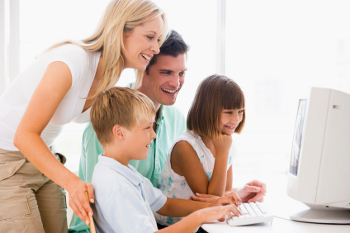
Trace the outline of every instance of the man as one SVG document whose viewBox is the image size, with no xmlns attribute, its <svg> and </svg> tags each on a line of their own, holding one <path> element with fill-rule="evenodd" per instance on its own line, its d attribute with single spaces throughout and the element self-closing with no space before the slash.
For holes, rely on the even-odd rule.
<svg viewBox="0 0 350 233">
<path fill-rule="evenodd" d="M 147 159 L 141 160 L 131 160 L 130 163 L 137 171 L 150 180 L 153 186 L 157 188 L 158 179 L 164 163 L 168 155 L 169 150 L 175 140 L 182 132 L 186 130 L 186 121 L 182 113 L 172 105 L 176 102 L 176 98 L 184 82 L 186 67 L 187 53 L 189 48 L 182 38 L 176 31 L 172 31 L 161 47 L 159 54 L 153 56 L 144 73 L 142 84 L 137 90 L 149 97 L 154 104 L 156 112 L 156 118 L 153 127 L 157 135 L 150 146 Z M 84 181 L 91 183 L 94 168 L 98 161 L 98 155 L 104 152 L 90 123 L 83 132 L 82 147 L 82 154 L 80 159 L 79 172 L 79 177 Z M 249 199 L 254 198 L 261 201 L 266 191 L 265 184 L 258 181 L 253 181 L 236 191 L 244 198 L 249 197 Z M 84 223 L 74 214 L 68 232 L 90 232 L 89 227 Z M 211 195 L 204 195 L 200 194 L 196 197 L 191 197 L 193 200 L 209 202 L 216 198 Z"/>
<path fill-rule="evenodd" d="M 144 160 L 133 160 L 129 163 L 138 170 L 137 171 L 150 180 L 153 186 L 157 188 L 158 178 L 161 171 L 171 145 L 182 132 L 186 130 L 186 122 L 184 116 L 179 110 L 172 106 L 175 102 L 178 94 L 184 82 L 186 67 L 186 59 L 189 48 L 182 38 L 176 31 L 172 31 L 161 47 L 159 54 L 154 55 L 147 67 L 141 85 L 137 90 L 148 96 L 154 104 L 156 112 L 156 118 L 153 127 L 157 135 L 150 146 L 148 157 Z M 91 183 L 92 176 L 94 168 L 98 161 L 98 155 L 104 153 L 90 122 L 83 134 L 82 147 L 82 154 L 79 167 L 79 177 L 85 181 Z M 75 214 L 71 222 L 69 232 L 89 232 L 89 227 L 84 223 Z"/>
</svg>

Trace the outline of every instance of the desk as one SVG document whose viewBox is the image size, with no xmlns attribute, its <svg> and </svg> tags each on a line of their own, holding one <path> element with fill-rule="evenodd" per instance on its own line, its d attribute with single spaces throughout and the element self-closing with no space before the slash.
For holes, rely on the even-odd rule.
<svg viewBox="0 0 350 233">
<path fill-rule="evenodd" d="M 280 219 L 275 217 L 272 223 L 257 224 L 249 226 L 231 227 L 226 223 L 221 223 L 217 222 L 215 223 L 203 224 L 201 227 L 210 233 L 233 233 L 231 232 L 240 233 L 272 233 L 270 232 L 279 233 L 311 233 L 315 232 L 320 233 L 350 233 L 350 225 L 336 225 L 318 224 L 297 222 L 289 220 Z"/>
<path fill-rule="evenodd" d="M 315 232 L 320 233 L 350 233 L 350 225 L 342 225 L 320 224 L 297 222 L 289 219 L 290 214 L 303 210 L 308 207 L 302 203 L 298 202 L 291 198 L 286 194 L 286 176 L 282 174 L 283 175 L 258 178 L 266 183 L 267 183 L 268 190 L 268 194 L 266 197 L 264 202 L 269 209 L 271 213 L 275 215 L 275 217 L 272 223 L 264 223 L 247 226 L 230 227 L 226 222 L 215 222 L 204 224 L 201 227 L 210 233 L 252 233 L 256 232 L 263 233 L 267 232 L 282 233 L 311 233 Z"/>
</svg>

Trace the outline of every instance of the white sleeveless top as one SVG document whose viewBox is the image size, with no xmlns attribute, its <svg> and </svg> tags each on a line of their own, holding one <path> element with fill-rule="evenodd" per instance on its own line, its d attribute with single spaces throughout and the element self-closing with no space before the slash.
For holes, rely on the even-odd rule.
<svg viewBox="0 0 350 233">
<path fill-rule="evenodd" d="M 160 189 L 164 195 L 171 198 L 175 198 L 188 199 L 190 195 L 194 195 L 191 189 L 187 183 L 185 177 L 177 174 L 171 167 L 170 159 L 172 150 L 177 142 L 182 141 L 186 141 L 192 146 L 196 153 L 210 181 L 215 163 L 215 159 L 210 150 L 207 148 L 199 135 L 195 135 L 192 131 L 188 131 L 181 134 L 179 138 L 175 141 L 173 145 L 169 151 L 169 155 L 166 160 L 159 178 L 158 183 L 158 189 Z M 177 222 L 183 218 L 175 217 L 170 217 L 162 216 L 156 213 L 155 212 L 155 217 L 158 223 L 165 226 L 168 226 Z M 229 157 L 228 161 L 227 170 L 229 169 L 232 164 L 233 159 L 237 156 L 237 150 L 233 142 L 229 152 Z"/>
<path fill-rule="evenodd" d="M 6 150 L 19 151 L 13 144 L 15 132 L 33 94 L 36 88 L 41 80 L 48 65 L 53 62 L 58 61 L 64 62 L 69 68 L 72 75 L 72 85 L 61 102 L 53 116 L 48 124 L 41 134 L 41 137 L 47 146 L 51 146 L 61 131 L 64 125 L 72 121 L 79 123 L 89 122 L 90 118 L 90 108 L 82 113 L 86 98 L 90 89 L 95 76 L 100 57 L 100 53 L 87 51 L 76 45 L 68 44 L 47 51 L 36 59 L 24 70 L 16 77 L 0 98 L 0 148 Z"/>
</svg>

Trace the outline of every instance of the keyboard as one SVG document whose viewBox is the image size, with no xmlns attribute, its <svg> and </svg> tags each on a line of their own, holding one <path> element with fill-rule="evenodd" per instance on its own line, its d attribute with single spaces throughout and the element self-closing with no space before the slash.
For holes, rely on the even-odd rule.
<svg viewBox="0 0 350 233">
<path fill-rule="evenodd" d="M 238 226 L 255 224 L 259 223 L 263 223 L 272 222 L 274 215 L 271 214 L 267 209 L 264 203 L 258 202 L 254 203 L 252 202 L 250 203 L 242 203 L 238 208 L 241 212 L 244 215 L 238 216 L 233 216 L 232 218 L 228 218 L 227 220 L 227 224 L 231 226 Z"/>
</svg>

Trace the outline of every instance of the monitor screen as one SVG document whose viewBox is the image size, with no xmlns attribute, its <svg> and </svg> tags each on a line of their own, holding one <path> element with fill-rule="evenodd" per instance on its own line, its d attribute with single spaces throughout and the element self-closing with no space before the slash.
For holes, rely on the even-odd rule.
<svg viewBox="0 0 350 233">
<path fill-rule="evenodd" d="M 306 108 L 307 101 L 306 99 L 303 99 L 299 100 L 299 105 L 296 118 L 294 135 L 292 145 L 291 157 L 290 166 L 290 170 L 289 172 L 294 175 L 297 176 L 298 170 L 298 165 L 301 147 L 302 135 L 304 123 Z"/>
</svg>

